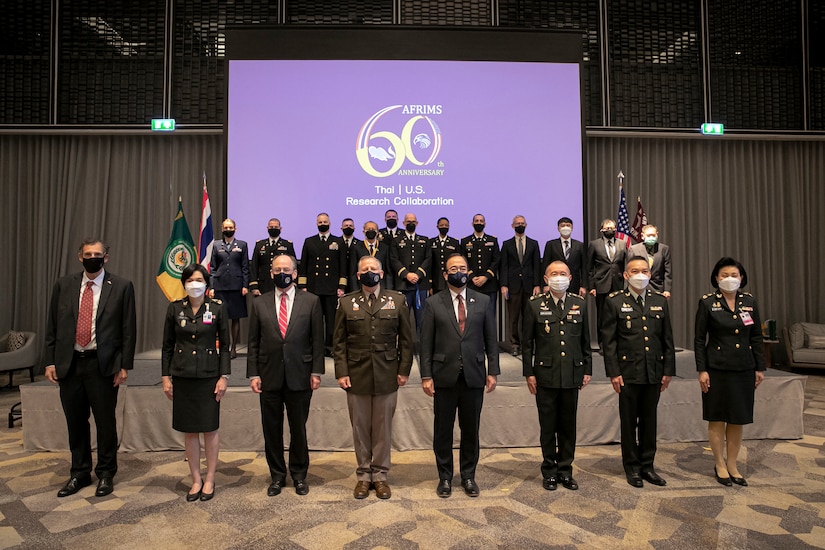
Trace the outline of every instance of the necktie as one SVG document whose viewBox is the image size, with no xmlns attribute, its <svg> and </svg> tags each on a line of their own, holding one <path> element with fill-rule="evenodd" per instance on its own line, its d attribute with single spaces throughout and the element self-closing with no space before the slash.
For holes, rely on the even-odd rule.
<svg viewBox="0 0 825 550">
<path fill-rule="evenodd" d="M 94 281 L 88 281 L 82 295 L 81 302 L 76 327 L 76 342 L 79 346 L 84 347 L 90 343 L 92 334 L 93 293 Z"/>
<path fill-rule="evenodd" d="M 648 254 L 648 263 L 650 268 L 652 268 L 654 261 L 654 257 L 655 256 Z"/>
<path fill-rule="evenodd" d="M 565 240 L 564 243 L 564 256 L 566 260 L 569 259 L 570 251 L 570 246 L 569 241 Z"/>
<path fill-rule="evenodd" d="M 465 328 L 466 316 L 466 312 L 462 295 L 459 294 L 457 297 L 458 303 L 457 311 L 458 310 L 457 316 L 459 329 L 462 334 L 463 334 Z"/>
<path fill-rule="evenodd" d="M 519 237 L 518 239 L 517 237 L 518 251 L 518 258 L 520 263 L 523 263 L 524 251 L 523 238 Z"/>
<path fill-rule="evenodd" d="M 608 253 L 608 258 L 611 263 L 613 261 L 614 253 L 614 245 L 612 240 L 607 241 Z"/>
<path fill-rule="evenodd" d="M 557 309 L 560 316 L 562 316 L 564 311 L 564 304 L 563 300 L 559 299 L 556 303 Z"/>
<path fill-rule="evenodd" d="M 371 256 L 374 256 L 375 254 L 374 248 L 374 244 L 370 244 L 369 247 L 369 251 Z"/>
<path fill-rule="evenodd" d="M 636 299 L 637 302 L 642 309 L 644 308 L 644 301 L 642 295 L 638 295 Z"/>
<path fill-rule="evenodd" d="M 288 328 L 287 315 L 287 296 L 286 292 L 282 292 L 280 296 L 280 302 L 279 313 L 278 317 L 280 332 L 284 338 Z"/>
<path fill-rule="evenodd" d="M 327 238 L 325 235 L 321 237 L 322 242 L 325 243 L 327 239 Z"/>
<path fill-rule="evenodd" d="M 370 293 L 368 296 L 368 305 L 370 309 L 372 309 L 374 302 L 375 297 L 374 293 Z"/>
</svg>

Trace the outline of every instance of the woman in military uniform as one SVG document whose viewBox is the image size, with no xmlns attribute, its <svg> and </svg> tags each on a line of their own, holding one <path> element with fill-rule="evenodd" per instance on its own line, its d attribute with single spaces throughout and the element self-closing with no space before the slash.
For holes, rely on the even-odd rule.
<svg viewBox="0 0 825 550">
<path fill-rule="evenodd" d="M 696 313 L 694 347 L 699 383 L 702 391 L 703 419 L 708 421 L 708 437 L 715 461 L 715 476 L 718 482 L 726 486 L 734 484 L 746 486 L 747 482 L 738 470 L 737 459 L 741 444 L 743 425 L 753 423 L 755 389 L 764 381 L 765 362 L 763 348 L 760 317 L 755 299 L 751 294 L 739 289 L 747 285 L 747 275 L 743 266 L 733 258 L 723 257 L 716 264 L 711 275 L 711 283 L 718 291 L 702 296 Z"/>
<path fill-rule="evenodd" d="M 169 304 L 164 326 L 162 353 L 162 377 L 163 391 L 173 403 L 173 429 L 185 433 L 185 450 L 193 481 L 192 486 L 186 497 L 186 501 L 209 500 L 214 496 L 214 478 L 218 461 L 220 402 L 225 394 L 230 370 L 229 343 L 229 323 L 220 300 L 210 299 L 206 294 L 210 277 L 208 271 L 201 265 L 190 265 L 184 269 L 181 278 L 188 297 Z M 207 469 L 205 479 L 200 476 L 200 433 L 204 434 Z"/>
</svg>

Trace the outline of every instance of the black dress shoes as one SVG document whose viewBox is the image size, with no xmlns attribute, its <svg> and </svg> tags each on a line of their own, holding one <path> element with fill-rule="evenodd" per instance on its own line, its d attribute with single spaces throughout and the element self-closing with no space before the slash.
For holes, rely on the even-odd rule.
<svg viewBox="0 0 825 550">
<path fill-rule="evenodd" d="M 298 481 L 294 481 L 294 486 L 296 494 L 303 496 L 307 495 L 309 491 L 309 486 L 304 479 Z"/>
<path fill-rule="evenodd" d="M 479 488 L 473 479 L 463 479 L 462 482 L 462 486 L 466 494 L 471 497 L 478 497 L 480 493 Z"/>
<path fill-rule="evenodd" d="M 717 469 L 714 465 L 714 474 L 717 481 L 719 483 L 725 486 L 732 486 L 732 482 L 730 477 L 719 477 Z"/>
<path fill-rule="evenodd" d="M 102 477 L 99 481 L 95 494 L 96 497 L 102 497 L 111 494 L 113 491 L 113 479 L 110 477 Z"/>
<path fill-rule="evenodd" d="M 194 502 L 199 500 L 203 491 L 200 490 L 195 493 L 187 493 L 186 498 L 186 502 Z"/>
<path fill-rule="evenodd" d="M 568 475 L 560 475 L 559 478 L 560 482 L 566 489 L 571 490 L 578 490 L 579 486 L 573 477 Z"/>
<path fill-rule="evenodd" d="M 730 479 L 734 484 L 745 487 L 749 485 L 744 477 L 737 477 L 731 476 Z"/>
<path fill-rule="evenodd" d="M 645 471 L 641 473 L 641 477 L 646 481 L 654 485 L 660 486 L 664 486 L 668 483 L 662 478 L 654 471 L 650 470 L 651 471 Z"/>
<path fill-rule="evenodd" d="M 279 495 L 281 493 L 283 481 L 273 481 L 269 486 L 267 490 L 267 496 L 271 497 Z M 297 485 L 296 488 L 297 490 Z"/>
<path fill-rule="evenodd" d="M 213 486 L 213 490 L 211 493 L 201 492 L 200 499 L 201 502 L 205 502 L 210 500 L 214 497 L 215 491 L 214 487 Z"/>
<path fill-rule="evenodd" d="M 543 488 L 546 490 L 553 491 L 557 490 L 558 481 L 555 476 L 551 476 L 543 479 Z"/>
<path fill-rule="evenodd" d="M 87 486 L 91 485 L 91 476 L 85 476 L 81 477 L 71 477 L 64 486 L 57 492 L 57 497 L 64 497 L 72 495 L 76 493 L 81 489 Z"/>
<path fill-rule="evenodd" d="M 634 487 L 638 488 L 642 488 L 644 485 L 641 475 L 638 473 L 631 473 L 626 475 L 627 480 L 628 484 Z"/>
<path fill-rule="evenodd" d="M 436 492 L 437 496 L 441 498 L 448 498 L 451 494 L 451 480 L 445 479 L 441 479 L 437 487 Z"/>
</svg>

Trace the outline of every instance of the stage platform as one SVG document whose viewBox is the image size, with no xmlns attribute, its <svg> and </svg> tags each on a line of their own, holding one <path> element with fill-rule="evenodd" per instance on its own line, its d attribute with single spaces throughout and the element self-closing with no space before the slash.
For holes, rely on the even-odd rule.
<svg viewBox="0 0 825 550">
<path fill-rule="evenodd" d="M 117 410 L 120 450 L 124 452 L 179 450 L 183 448 L 183 435 L 171 428 L 171 402 L 163 394 L 160 383 L 160 351 L 139 354 L 126 386 L 120 390 Z M 531 447 L 539 445 L 539 429 L 534 395 L 530 395 L 523 377 L 520 358 L 501 354 L 502 373 L 495 391 L 485 395 L 481 423 L 480 438 L 482 447 Z M 797 439 L 803 437 L 803 414 L 805 377 L 769 368 L 765 381 L 756 392 L 755 422 L 744 429 L 745 439 Z M 677 353 L 677 375 L 663 394 L 659 407 L 659 440 L 665 442 L 707 441 L 706 423 L 702 420 L 700 391 L 696 376 L 693 352 L 683 350 Z M 221 449 L 228 451 L 262 451 L 263 447 L 258 396 L 249 389 L 246 373 L 246 356 L 241 353 L 232 363 L 231 385 L 221 405 Z M 62 451 L 68 448 L 65 419 L 60 405 L 58 388 L 47 381 L 21 385 L 24 448 L 29 451 Z M 332 359 L 327 359 L 322 385 L 313 395 L 307 430 L 310 449 L 315 450 L 352 451 L 352 436 L 344 392 L 336 384 Z M 605 374 L 601 356 L 594 352 L 593 381 L 580 393 L 578 413 L 578 445 L 596 445 L 619 442 L 618 398 Z M 421 389 L 418 367 L 415 363 L 408 385 L 400 389 L 393 430 L 393 446 L 395 450 L 431 449 L 433 421 L 432 401 Z"/>
</svg>

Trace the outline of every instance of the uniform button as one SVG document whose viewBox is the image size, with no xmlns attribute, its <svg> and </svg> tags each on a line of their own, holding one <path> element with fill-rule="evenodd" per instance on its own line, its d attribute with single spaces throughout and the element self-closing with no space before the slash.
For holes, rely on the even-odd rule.
<svg viewBox="0 0 825 550">
<path fill-rule="evenodd" d="M 561 346 L 565 346 L 565 342 L 563 341 L 561 341 L 560 344 Z"/>
<path fill-rule="evenodd" d="M 561 332 L 560 330 L 560 335 L 564 336 L 563 335 L 565 334 L 563 330 Z"/>
<path fill-rule="evenodd" d="M 626 360 L 627 358 L 627 357 L 623 355 L 622 358 L 622 360 Z"/>
<path fill-rule="evenodd" d="M 560 321 L 560 325 L 564 325 L 564 321 Z"/>
<path fill-rule="evenodd" d="M 645 351 L 650 351 L 649 347 L 646 346 L 645 349 Z"/>
<path fill-rule="evenodd" d="M 565 352 L 561 352 L 561 357 L 565 357 L 566 356 Z"/>
<path fill-rule="evenodd" d="M 196 355 L 196 351 L 194 349 L 192 352 L 192 355 Z"/>
<path fill-rule="evenodd" d="M 717 346 L 717 351 L 720 351 L 721 349 L 721 347 L 719 346 Z"/>
<path fill-rule="evenodd" d="M 739 329 L 735 329 L 735 334 L 739 334 Z"/>
<path fill-rule="evenodd" d="M 372 337 L 371 335 L 371 339 L 374 340 L 377 338 L 373 335 Z"/>
<path fill-rule="evenodd" d="M 735 313 L 733 316 L 733 319 L 737 319 L 737 315 Z"/>
<path fill-rule="evenodd" d="M 643 321 L 646 320 L 646 316 L 642 316 L 642 319 Z"/>
<path fill-rule="evenodd" d="M 644 338 L 644 342 L 645 341 L 647 342 L 649 339 L 649 337 L 645 336 Z"/>
<path fill-rule="evenodd" d="M 646 327 L 645 325 L 643 328 L 644 331 L 647 331 L 648 329 L 647 325 Z"/>
<path fill-rule="evenodd" d="M 543 361 L 540 361 L 539 364 L 541 366 L 543 366 Z"/>
<path fill-rule="evenodd" d="M 739 345 L 738 342 L 735 346 L 738 350 L 740 347 L 740 343 Z"/>
</svg>

